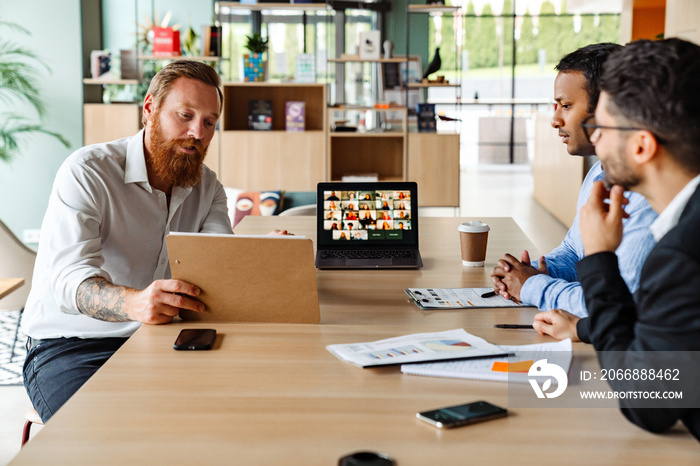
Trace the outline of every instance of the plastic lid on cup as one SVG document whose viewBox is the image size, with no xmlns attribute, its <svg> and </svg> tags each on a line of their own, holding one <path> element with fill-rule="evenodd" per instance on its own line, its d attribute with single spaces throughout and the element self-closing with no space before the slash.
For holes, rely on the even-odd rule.
<svg viewBox="0 0 700 466">
<path fill-rule="evenodd" d="M 480 221 L 470 221 L 465 223 L 460 224 L 458 230 L 460 231 L 472 233 L 479 233 L 486 232 L 490 231 L 490 227 L 486 224 Z"/>
</svg>

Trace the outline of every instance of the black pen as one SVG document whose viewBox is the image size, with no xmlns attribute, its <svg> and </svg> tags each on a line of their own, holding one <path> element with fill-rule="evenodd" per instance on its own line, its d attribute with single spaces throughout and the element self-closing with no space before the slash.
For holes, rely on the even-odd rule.
<svg viewBox="0 0 700 466">
<path fill-rule="evenodd" d="M 484 293 L 479 296 L 482 298 L 486 298 L 493 297 L 497 295 L 495 291 L 491 291 Z"/>
<path fill-rule="evenodd" d="M 511 329 L 533 329 L 533 325 L 509 324 L 497 324 L 493 326 L 496 328 Z"/>
</svg>

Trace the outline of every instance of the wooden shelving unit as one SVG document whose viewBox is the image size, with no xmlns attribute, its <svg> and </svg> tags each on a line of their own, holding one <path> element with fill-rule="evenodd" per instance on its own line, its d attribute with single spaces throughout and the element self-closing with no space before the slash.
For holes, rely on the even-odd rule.
<svg viewBox="0 0 700 466">
<path fill-rule="evenodd" d="M 326 84 L 248 83 L 224 83 L 224 110 L 220 121 L 221 133 L 219 168 L 219 178 L 225 186 L 234 186 L 252 190 L 283 189 L 297 191 L 314 191 L 318 182 L 325 180 L 326 170 L 327 119 L 326 106 Z M 272 131 L 251 131 L 248 125 L 249 104 L 251 100 L 270 100 L 272 104 Z M 285 104 L 288 100 L 305 102 L 305 132 L 286 132 L 285 127 Z"/>
<path fill-rule="evenodd" d="M 453 13 L 457 11 L 462 7 L 459 6 L 435 5 L 422 4 L 424 5 L 412 4 L 408 4 L 408 12 L 413 13 Z"/>
<path fill-rule="evenodd" d="M 264 10 L 299 10 L 304 11 L 325 10 L 329 7 L 324 3 L 321 4 L 317 3 L 299 3 L 295 4 L 287 3 L 268 3 L 246 4 L 242 4 L 239 2 L 230 2 L 222 1 L 216 3 L 218 9 L 219 8 L 224 7 L 233 10 L 261 11 Z"/>
<path fill-rule="evenodd" d="M 341 56 L 343 57 L 332 59 L 328 59 L 328 62 L 333 63 L 404 63 L 410 60 L 405 57 L 379 58 L 380 59 L 364 59 L 357 56 Z"/>
<path fill-rule="evenodd" d="M 444 83 L 424 83 L 420 82 L 422 83 L 408 83 L 408 87 L 411 88 L 420 88 L 443 87 L 451 87 L 458 88 L 462 86 L 460 84 Z"/>
<path fill-rule="evenodd" d="M 442 131 L 438 132 L 407 132 L 407 180 L 418 182 L 419 190 L 419 205 L 438 207 L 459 207 L 459 169 L 460 135 L 456 131 L 450 132 Z M 406 20 L 407 40 L 410 29 L 410 15 L 415 14 L 428 14 L 432 16 L 446 14 L 451 15 L 460 10 L 460 6 L 431 5 L 421 4 L 409 4 L 407 8 Z M 454 88 L 456 95 L 454 101 L 458 103 L 461 99 L 461 83 L 419 83 L 407 83 L 407 89 Z"/>
<path fill-rule="evenodd" d="M 139 55 L 137 59 L 142 61 L 149 60 L 167 60 L 171 61 L 181 59 L 204 61 L 217 62 L 221 60 L 221 57 L 211 56 L 166 56 L 144 55 Z"/>
<path fill-rule="evenodd" d="M 136 79 L 113 79 L 107 80 L 99 79 L 83 78 L 83 84 L 88 85 L 138 85 L 139 81 Z"/>
<path fill-rule="evenodd" d="M 379 125 L 378 119 L 384 120 L 392 125 L 392 129 L 385 129 L 380 126 L 365 131 L 351 132 L 341 132 L 329 131 L 328 146 L 328 178 L 332 180 L 338 180 L 347 175 L 376 175 L 380 181 L 406 180 L 406 138 L 407 112 L 405 107 L 376 108 L 368 106 L 349 106 L 347 107 L 332 107 L 328 109 L 330 123 L 355 117 L 359 120 L 367 117 L 369 113 L 374 113 L 375 121 L 375 126 Z M 389 120 L 390 115 L 395 118 Z"/>
</svg>

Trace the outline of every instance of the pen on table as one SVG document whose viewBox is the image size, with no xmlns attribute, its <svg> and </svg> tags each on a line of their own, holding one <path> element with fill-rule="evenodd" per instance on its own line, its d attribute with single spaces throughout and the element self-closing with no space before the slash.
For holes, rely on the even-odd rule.
<svg viewBox="0 0 700 466">
<path fill-rule="evenodd" d="M 491 291 L 484 293 L 479 296 L 482 298 L 487 298 L 496 296 L 496 292 L 494 291 Z"/>
<path fill-rule="evenodd" d="M 497 324 L 493 326 L 496 328 L 511 329 L 533 329 L 533 325 L 509 324 Z"/>
</svg>

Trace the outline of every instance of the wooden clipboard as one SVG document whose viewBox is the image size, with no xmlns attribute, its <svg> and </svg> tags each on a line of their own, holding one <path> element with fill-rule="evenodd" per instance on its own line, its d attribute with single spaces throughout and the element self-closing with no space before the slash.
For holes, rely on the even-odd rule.
<svg viewBox="0 0 700 466">
<path fill-rule="evenodd" d="M 183 280 L 198 286 L 202 291 L 198 299 L 206 305 L 204 313 L 182 310 L 179 315 L 185 320 L 209 322 L 263 322 L 319 324 L 320 316 L 312 240 L 303 238 L 271 236 L 263 237 L 250 237 L 230 235 L 176 234 L 167 235 L 166 241 L 173 278 Z"/>
</svg>

